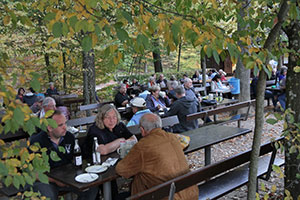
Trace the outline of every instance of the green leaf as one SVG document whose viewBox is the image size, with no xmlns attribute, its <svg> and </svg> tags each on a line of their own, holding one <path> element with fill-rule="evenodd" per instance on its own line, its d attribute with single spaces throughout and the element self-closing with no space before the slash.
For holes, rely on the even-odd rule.
<svg viewBox="0 0 300 200">
<path fill-rule="evenodd" d="M 131 24 L 133 23 L 133 21 L 132 17 L 128 12 L 124 11 L 121 12 L 121 13 L 126 20 Z"/>
<path fill-rule="evenodd" d="M 36 91 L 40 91 L 40 83 L 38 79 L 38 78 L 33 77 L 33 78 L 30 82 L 30 86 Z"/>
<path fill-rule="evenodd" d="M 254 69 L 254 75 L 257 76 L 259 71 L 259 69 L 255 64 Z"/>
<path fill-rule="evenodd" d="M 111 30 L 109 26 L 109 25 L 106 24 L 104 27 L 105 33 L 106 31 L 107 36 L 110 36 Z"/>
<path fill-rule="evenodd" d="M 51 151 L 50 154 L 50 156 L 51 160 L 56 161 L 60 161 L 61 159 L 55 151 Z"/>
<path fill-rule="evenodd" d="M 173 36 L 174 41 L 177 46 L 179 41 L 178 39 L 178 35 L 180 31 L 180 27 L 181 23 L 179 22 L 174 22 L 176 23 L 172 24 L 171 29 Z"/>
<path fill-rule="evenodd" d="M 206 54 L 208 57 L 209 59 L 212 55 L 212 49 L 209 45 L 206 50 Z"/>
<path fill-rule="evenodd" d="M 24 172 L 23 171 L 23 175 L 26 182 L 27 183 L 30 185 L 33 185 L 34 181 L 35 183 L 35 178 L 28 175 L 28 173 Z"/>
<path fill-rule="evenodd" d="M 44 20 L 48 21 L 52 21 L 51 20 L 55 19 L 56 15 L 56 13 L 48 13 L 44 18 Z"/>
<path fill-rule="evenodd" d="M 91 50 L 92 46 L 92 41 L 91 37 L 87 36 L 85 36 L 82 41 L 82 47 L 85 52 L 87 52 Z"/>
<path fill-rule="evenodd" d="M 235 56 L 235 52 L 234 47 L 232 44 L 228 43 L 227 47 L 228 45 L 228 50 L 230 54 L 231 57 L 234 57 Z"/>
<path fill-rule="evenodd" d="M 19 125 L 23 125 L 24 123 L 24 114 L 18 106 L 14 111 L 13 117 L 15 120 Z"/>
<path fill-rule="evenodd" d="M 271 73 L 273 73 L 269 70 L 268 69 L 264 64 L 263 67 L 264 72 L 265 71 L 268 76 L 269 79 L 271 77 Z"/>
<path fill-rule="evenodd" d="M 41 182 L 44 183 L 49 183 L 48 178 L 48 176 L 42 173 L 38 173 L 38 177 Z"/>
<path fill-rule="evenodd" d="M 297 147 L 294 145 L 290 147 L 289 152 L 291 154 L 297 152 Z"/>
<path fill-rule="evenodd" d="M 213 50 L 213 53 L 212 51 L 214 59 L 219 66 L 220 60 L 219 56 L 216 50 Z"/>
<path fill-rule="evenodd" d="M 55 120 L 54 120 L 50 118 L 51 119 L 47 119 L 49 125 L 53 128 L 57 128 L 58 126 Z"/>
<path fill-rule="evenodd" d="M 300 179 L 300 174 L 298 172 L 296 175 L 297 180 L 298 179 Z"/>
<path fill-rule="evenodd" d="M 7 176 L 4 182 L 5 186 L 7 187 L 11 184 L 13 180 L 12 176 Z"/>
<path fill-rule="evenodd" d="M 69 31 L 68 26 L 66 23 L 62 23 L 62 34 L 65 36 L 67 36 Z"/>
<path fill-rule="evenodd" d="M 122 41 L 124 41 L 128 39 L 129 39 L 128 33 L 123 29 L 116 29 L 117 33 L 117 37 Z"/>
<path fill-rule="evenodd" d="M 59 151 L 63 153 L 67 152 L 66 151 L 64 147 L 60 146 L 58 146 Z"/>
<path fill-rule="evenodd" d="M 0 162 L 0 174 L 5 176 L 8 175 L 8 170 L 4 164 L 2 163 L 4 162 Z"/>
<path fill-rule="evenodd" d="M 278 121 L 276 119 L 270 118 L 266 120 L 266 122 L 273 125 L 277 123 Z"/>
<path fill-rule="evenodd" d="M 62 36 L 62 23 L 61 22 L 57 22 L 53 25 L 52 30 L 54 37 L 58 37 Z"/>
<path fill-rule="evenodd" d="M 78 21 L 76 14 L 75 16 L 73 16 L 69 19 L 69 23 L 71 27 L 75 30 L 75 26 Z"/>
<path fill-rule="evenodd" d="M 35 117 L 34 117 L 30 119 L 34 125 L 35 126 L 40 128 L 41 126 L 39 118 Z"/>
</svg>

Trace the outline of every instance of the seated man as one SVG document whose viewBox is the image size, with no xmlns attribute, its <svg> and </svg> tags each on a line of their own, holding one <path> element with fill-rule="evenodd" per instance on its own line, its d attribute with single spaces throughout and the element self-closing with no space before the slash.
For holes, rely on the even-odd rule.
<svg viewBox="0 0 300 200">
<path fill-rule="evenodd" d="M 55 100 L 51 97 L 47 97 L 43 100 L 42 107 L 42 108 L 38 114 L 37 112 L 37 116 L 40 118 L 43 118 L 45 115 L 47 111 L 52 110 L 56 110 L 56 104 Z"/>
<path fill-rule="evenodd" d="M 164 75 L 162 74 L 160 74 L 159 79 L 156 81 L 157 85 L 158 83 L 161 88 L 166 88 L 167 86 L 167 81 L 168 80 L 164 79 Z"/>
<path fill-rule="evenodd" d="M 171 179 L 189 172 L 189 167 L 181 146 L 177 138 L 173 134 L 165 132 L 162 128 L 162 123 L 160 117 L 151 113 L 146 113 L 140 120 L 140 127 L 143 138 L 136 144 L 133 147 L 127 156 L 116 165 L 116 172 L 120 175 L 126 178 L 134 177 L 131 188 L 131 195 L 133 195 L 160 184 Z M 196 185 L 179 192 L 175 194 L 174 199 L 189 200 L 198 199 L 198 189 Z"/>
<path fill-rule="evenodd" d="M 58 94 L 56 87 L 55 89 L 54 84 L 55 83 L 51 82 L 49 83 L 49 87 L 46 92 L 46 96 L 59 95 L 59 92 Z"/>
<path fill-rule="evenodd" d="M 196 113 L 198 109 L 199 105 L 199 103 L 195 98 L 191 97 L 185 95 L 185 91 L 183 87 L 184 86 L 179 86 L 174 89 L 176 96 L 178 99 L 171 105 L 170 110 L 164 115 L 166 116 L 170 116 L 177 115 L 180 123 L 173 126 L 173 132 L 178 133 L 198 128 L 198 123 L 197 119 L 195 120 L 187 121 L 185 117 L 189 114 Z"/>
<path fill-rule="evenodd" d="M 116 107 L 125 107 L 128 103 L 129 105 L 129 101 L 130 99 L 127 93 L 126 94 L 127 90 L 126 86 L 125 84 L 121 84 L 120 87 L 119 92 L 116 94 L 115 99 L 115 103 Z"/>
<path fill-rule="evenodd" d="M 146 102 L 143 98 L 139 97 L 137 97 L 132 100 L 131 100 L 130 104 L 131 104 L 132 111 L 134 114 L 132 118 L 130 120 L 127 125 L 127 127 L 129 126 L 133 126 L 139 124 L 139 121 L 142 116 L 146 113 L 151 113 L 151 111 L 150 110 L 146 108 Z"/>
<path fill-rule="evenodd" d="M 196 94 L 196 93 L 194 89 L 192 80 L 190 78 L 186 78 L 185 77 L 184 82 L 185 95 L 188 96 L 192 97 L 196 99 L 197 99 L 200 103 L 202 99 L 201 99 L 200 95 Z"/>
<path fill-rule="evenodd" d="M 31 137 L 30 142 L 31 144 L 38 143 L 43 148 L 48 148 L 47 154 L 50 155 L 51 151 L 55 151 L 60 158 L 60 161 L 55 161 L 50 158 L 49 161 L 50 169 L 64 165 L 72 162 L 73 158 L 73 153 L 75 141 L 74 136 L 70 133 L 66 131 L 66 119 L 64 115 L 59 111 L 57 110 L 53 113 L 52 118 L 57 124 L 57 129 L 50 126 L 47 127 L 47 132 L 43 131 Z M 58 195 L 59 191 L 72 191 L 72 188 L 68 187 L 64 184 L 60 182 L 49 177 L 49 184 L 38 182 L 34 182 L 33 188 L 35 192 L 39 191 L 42 195 L 53 200 L 58 199 Z M 78 199 L 84 199 L 82 200 L 88 199 L 92 200 L 96 198 L 98 190 L 99 188 L 95 187 L 83 192 L 77 192 L 78 196 Z M 59 150 L 59 147 L 63 147 L 66 151 L 64 153 Z"/>
</svg>

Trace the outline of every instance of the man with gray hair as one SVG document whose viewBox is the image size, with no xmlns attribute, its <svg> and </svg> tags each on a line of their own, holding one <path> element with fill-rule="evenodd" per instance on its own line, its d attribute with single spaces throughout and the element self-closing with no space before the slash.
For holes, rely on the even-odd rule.
<svg viewBox="0 0 300 200">
<path fill-rule="evenodd" d="M 116 168 L 116 172 L 120 175 L 126 178 L 134 177 L 131 188 L 131 195 L 134 195 L 145 190 L 160 184 L 178 176 L 182 175 L 189 172 L 189 166 L 186 159 L 179 141 L 174 134 L 165 132 L 162 128 L 162 123 L 160 117 L 152 113 L 148 113 L 143 115 L 140 121 L 140 127 L 143 138 L 138 143 L 133 146 L 128 155 L 117 164 Z M 198 189 L 196 185 L 194 185 L 175 194 L 174 199 L 189 200 L 198 199 Z"/>
<path fill-rule="evenodd" d="M 57 89 L 55 87 L 53 82 L 50 82 L 49 85 L 49 87 L 46 92 L 46 96 L 59 95 Z"/>
<path fill-rule="evenodd" d="M 126 84 L 122 84 L 121 83 L 120 88 L 118 92 L 115 97 L 115 103 L 116 107 L 124 107 L 128 104 L 130 99 L 127 93 L 126 93 L 127 91 Z"/>
<path fill-rule="evenodd" d="M 192 96 L 188 96 L 185 94 L 185 90 L 183 86 L 179 86 L 174 89 L 177 99 L 173 104 L 171 104 L 170 110 L 164 115 L 166 116 L 170 116 L 177 115 L 180 123 L 179 124 L 175 124 L 172 128 L 174 133 L 179 133 L 198 128 L 198 123 L 197 119 L 195 120 L 187 121 L 186 118 L 187 115 L 192 114 L 197 112 L 199 107 L 199 103 L 196 98 Z"/>
<path fill-rule="evenodd" d="M 41 111 L 37 114 L 39 118 L 43 118 L 47 112 L 47 111 L 52 110 L 56 110 L 56 104 L 55 100 L 51 97 L 47 97 L 43 100 L 42 104 L 42 108 Z"/>
</svg>

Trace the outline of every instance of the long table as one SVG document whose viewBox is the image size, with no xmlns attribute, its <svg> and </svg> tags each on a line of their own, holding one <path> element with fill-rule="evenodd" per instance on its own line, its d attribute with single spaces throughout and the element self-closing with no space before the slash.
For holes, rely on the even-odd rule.
<svg viewBox="0 0 300 200">
<path fill-rule="evenodd" d="M 235 137 L 243 135 L 251 132 L 251 130 L 249 129 L 234 127 L 222 125 L 210 125 L 208 126 L 200 127 L 200 128 L 192 130 L 182 133 L 182 134 L 190 137 L 190 143 L 189 145 L 184 151 L 185 154 L 193 152 L 203 148 L 205 149 L 205 165 L 207 165 L 211 164 L 211 146 L 218 143 L 231 139 Z"/>
<path fill-rule="evenodd" d="M 227 126 L 221 125 L 210 125 L 186 132 L 181 134 L 191 137 L 190 145 L 184 151 L 185 154 L 204 148 L 205 148 L 205 164 L 208 165 L 211 161 L 211 149 L 210 151 L 211 145 L 251 132 L 251 130 L 247 129 Z M 79 183 L 75 181 L 75 176 L 85 172 L 83 171 L 85 170 L 76 168 L 73 164 L 69 164 L 51 170 L 48 176 L 63 183 L 72 187 L 76 190 L 83 191 L 91 187 L 103 184 L 104 194 L 104 200 L 111 200 L 111 181 L 116 179 L 120 176 L 115 172 L 115 166 L 111 166 L 108 170 L 102 173 L 98 174 L 99 178 L 95 181 L 90 183 Z M 109 157 L 115 157 L 119 158 L 118 154 L 115 152 L 105 156 L 101 156 L 101 160 L 104 161 Z"/>
<path fill-rule="evenodd" d="M 72 164 L 68 164 L 52 169 L 47 175 L 52 178 L 61 182 L 69 186 L 70 186 L 76 190 L 83 191 L 87 190 L 89 188 L 100 185 L 103 185 L 104 199 L 107 200 L 111 200 L 111 181 L 116 179 L 120 176 L 116 173 L 115 169 L 115 165 L 108 168 L 108 170 L 102 173 L 98 174 L 98 179 L 92 182 L 88 183 L 80 183 L 76 181 L 75 182 L 75 177 L 80 174 L 85 173 L 84 168 L 87 166 L 84 163 L 82 168 L 77 168 Z M 115 152 L 104 156 L 101 156 L 101 161 L 103 162 L 109 158 L 109 157 L 114 158 L 119 158 L 119 155 Z"/>
</svg>

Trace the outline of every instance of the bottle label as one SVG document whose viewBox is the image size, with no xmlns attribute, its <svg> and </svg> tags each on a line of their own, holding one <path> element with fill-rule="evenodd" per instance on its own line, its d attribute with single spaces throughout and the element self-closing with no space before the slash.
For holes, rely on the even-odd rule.
<svg viewBox="0 0 300 200">
<path fill-rule="evenodd" d="M 93 159 L 93 164 L 97 164 L 96 154 L 95 151 L 92 155 Z"/>
<path fill-rule="evenodd" d="M 100 164 L 101 162 L 101 154 L 98 152 L 96 152 L 96 156 L 97 164 Z"/>
<path fill-rule="evenodd" d="M 82 156 L 80 155 L 81 156 L 76 156 L 75 159 L 75 165 L 78 166 L 82 165 Z"/>
</svg>

